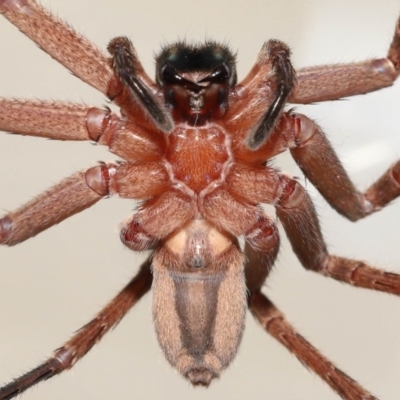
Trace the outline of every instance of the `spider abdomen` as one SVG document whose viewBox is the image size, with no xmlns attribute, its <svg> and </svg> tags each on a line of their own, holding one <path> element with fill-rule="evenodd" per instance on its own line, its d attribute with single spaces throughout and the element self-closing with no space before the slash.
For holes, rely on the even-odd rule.
<svg viewBox="0 0 400 400">
<path fill-rule="evenodd" d="M 220 374 L 230 363 L 235 355 L 243 333 L 246 308 L 246 288 L 244 282 L 244 260 L 235 237 L 222 234 L 206 221 L 199 219 L 195 219 L 165 241 L 164 245 L 155 254 L 153 262 L 153 314 L 158 340 L 169 362 L 177 368 L 194 385 L 208 386 L 213 378 L 218 378 Z"/>
</svg>

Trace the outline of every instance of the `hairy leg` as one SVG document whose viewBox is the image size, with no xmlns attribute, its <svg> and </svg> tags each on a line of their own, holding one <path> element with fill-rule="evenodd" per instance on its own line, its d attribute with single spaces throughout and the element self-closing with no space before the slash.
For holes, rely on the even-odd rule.
<svg viewBox="0 0 400 400">
<path fill-rule="evenodd" d="M 400 72 L 400 19 L 398 19 L 390 48 L 386 57 L 379 59 L 374 59 L 363 62 L 355 63 L 326 65 L 304 68 L 297 71 L 297 85 L 289 98 L 289 102 L 294 103 L 306 104 L 316 102 L 335 100 L 345 97 L 372 92 L 392 85 L 397 78 Z"/>
<path fill-rule="evenodd" d="M 47 11 L 33 0 L 0 0 L 0 12 L 23 33 L 30 38 L 41 48 L 82 80 L 97 89 L 104 94 L 107 94 L 108 85 L 113 75 L 113 72 L 108 60 L 108 56 L 67 24 Z"/>
<path fill-rule="evenodd" d="M 13 133 L 24 135 L 41 137 L 58 140 L 88 140 L 97 141 L 101 133 L 102 115 L 108 111 L 88 107 L 83 105 L 62 102 L 13 99 L 8 99 L 0 98 L 0 130 Z"/>
<path fill-rule="evenodd" d="M 320 127 L 308 118 L 299 114 L 287 115 L 287 130 L 284 134 L 293 157 L 307 178 L 315 186 L 330 205 L 340 214 L 353 221 L 363 218 L 384 207 L 400 195 L 400 160 L 396 162 L 375 182 L 364 192 L 359 192 L 351 181 L 343 166 Z"/>
<path fill-rule="evenodd" d="M 286 183 L 283 187 L 282 194 L 277 203 L 276 208 L 277 215 L 283 226 L 295 253 L 305 268 L 354 286 L 377 290 L 393 294 L 400 295 L 400 275 L 384 271 L 373 267 L 362 261 L 335 256 L 329 254 L 324 240 L 321 231 L 315 209 L 310 198 L 304 188 L 296 181 L 283 175 L 282 180 Z"/>
<path fill-rule="evenodd" d="M 260 292 L 254 292 L 249 299 L 249 308 L 255 318 L 257 319 L 264 329 L 296 356 L 300 362 L 311 370 L 324 380 L 330 387 L 344 399 L 349 400 L 378 400 L 355 381 L 339 369 L 298 333 L 289 323 L 281 311 L 277 309 L 271 301 Z"/>
<path fill-rule="evenodd" d="M 276 223 L 267 217 L 262 217 L 250 231 L 246 233 L 245 238 L 246 242 L 244 248 L 244 253 L 246 258 L 245 271 L 246 285 L 249 292 L 252 293 L 260 291 L 274 264 L 278 254 L 280 242 L 279 234 Z"/>
<path fill-rule="evenodd" d="M 136 303 L 150 288 L 152 280 L 152 275 L 150 271 L 150 258 L 143 263 L 139 272 L 133 280 L 91 321 L 76 332 L 69 341 L 55 351 L 52 357 L 37 367 L 0 389 L 0 400 L 10 399 L 23 392 L 30 387 L 44 380 L 46 380 L 70 368 L 90 350 L 95 344 L 99 342 L 104 335 L 119 322 Z"/>
<path fill-rule="evenodd" d="M 65 179 L 18 209 L 0 218 L 0 244 L 14 245 L 36 235 L 46 229 L 91 206 L 101 199 L 108 195 L 117 194 L 125 198 L 147 198 L 159 195 L 165 187 L 169 176 L 155 162 L 142 165 L 134 165 L 125 163 L 117 164 L 109 163 L 99 165 L 77 173 Z"/>
<path fill-rule="evenodd" d="M 161 137 L 148 132 L 133 122 L 125 120 L 107 109 L 102 109 L 73 103 L 0 98 L 0 130 L 6 131 L 17 134 L 47 138 L 56 140 L 93 141 L 108 147 L 110 151 L 127 161 L 140 162 L 146 162 L 159 160 L 162 154 L 163 145 Z"/>
<path fill-rule="evenodd" d="M 116 64 L 116 57 L 111 63 L 111 57 L 105 53 L 63 21 L 46 10 L 33 0 L 0 0 L 0 13 L 42 49 L 68 69 L 81 80 L 87 83 L 112 99 L 123 108 L 129 108 L 131 114 L 137 115 L 138 111 L 132 104 L 132 99 L 128 98 L 123 94 L 125 90 L 124 85 L 121 86 L 121 80 L 115 76 L 112 66 Z M 168 121 L 163 126 L 167 131 L 173 127 L 169 117 L 157 99 L 158 92 L 154 83 L 144 70 L 132 45 L 130 45 L 133 58 L 133 70 L 136 82 L 140 84 L 140 89 L 135 93 L 146 94 L 146 99 L 151 99 L 156 106 L 152 106 L 145 102 L 139 111 L 146 109 L 151 115 L 154 108 L 157 115 Z M 117 38 L 110 45 L 114 57 L 114 43 L 122 38 Z M 142 112 L 140 119 L 146 120 Z"/>
<path fill-rule="evenodd" d="M 93 205 L 107 194 L 105 185 L 101 182 L 103 173 L 108 169 L 102 166 L 90 168 L 86 171 L 82 171 L 70 176 L 18 209 L 4 216 L 0 220 L 0 244 L 14 245 L 36 235 L 42 231 L 83 210 Z"/>
</svg>

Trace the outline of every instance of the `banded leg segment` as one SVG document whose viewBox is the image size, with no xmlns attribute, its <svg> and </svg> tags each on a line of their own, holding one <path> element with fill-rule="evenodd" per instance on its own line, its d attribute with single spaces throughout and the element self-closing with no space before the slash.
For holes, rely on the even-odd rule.
<svg viewBox="0 0 400 400">
<path fill-rule="evenodd" d="M 152 275 L 150 271 L 150 258 L 142 265 L 138 274 L 93 320 L 78 330 L 72 338 L 61 347 L 54 352 L 53 356 L 42 364 L 0 389 L 0 400 L 5 400 L 13 398 L 39 382 L 46 380 L 70 368 L 80 359 L 112 328 L 118 323 L 146 292 L 150 289 L 152 280 Z"/>
<path fill-rule="evenodd" d="M 305 116 L 298 114 L 293 114 L 288 119 L 288 143 L 292 156 L 305 175 L 319 191 L 331 206 L 339 213 L 352 221 L 355 221 L 381 209 L 400 195 L 400 160 L 395 163 L 374 183 L 363 193 L 359 192 L 353 184 L 321 128 Z"/>
<path fill-rule="evenodd" d="M 394 36 L 386 58 L 378 59 L 374 59 L 359 63 L 339 64 L 328 65 L 304 68 L 297 71 L 297 85 L 289 99 L 289 102 L 294 103 L 306 104 L 316 102 L 335 100 L 345 97 L 363 94 L 378 90 L 392 85 L 397 78 L 400 72 L 400 19 L 398 19 L 395 30 Z"/>
<path fill-rule="evenodd" d="M 107 55 L 105 54 L 88 40 L 78 33 L 67 24 L 47 11 L 33 0 L 0 0 L 0 12 L 22 32 L 36 43 L 42 49 L 63 65 L 83 81 L 87 83 L 106 95 L 109 83 L 113 74 Z"/>
<path fill-rule="evenodd" d="M 315 209 L 310 198 L 305 190 L 297 181 L 284 177 L 287 181 L 286 187 L 283 188 L 283 193 L 276 207 L 277 215 L 283 226 L 294 251 L 302 264 L 305 268 L 354 286 L 372 289 L 393 294 L 400 295 L 400 275 L 384 271 L 373 267 L 364 262 L 330 255 L 327 250 L 321 231 Z"/>
<path fill-rule="evenodd" d="M 320 377 L 337 393 L 344 399 L 349 400 L 378 400 L 373 395 L 363 388 L 355 381 L 339 369 L 298 333 L 288 322 L 282 312 L 277 309 L 271 301 L 258 291 L 250 296 L 249 303 L 249 308 L 253 315 L 267 332 L 270 334 L 296 356 L 301 363 L 306 366 Z"/>
</svg>

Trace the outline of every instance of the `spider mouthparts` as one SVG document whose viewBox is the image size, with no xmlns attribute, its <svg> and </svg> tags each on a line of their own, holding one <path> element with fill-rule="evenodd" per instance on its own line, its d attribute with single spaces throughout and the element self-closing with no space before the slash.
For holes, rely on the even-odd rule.
<svg viewBox="0 0 400 400">
<path fill-rule="evenodd" d="M 208 387 L 212 380 L 219 377 L 216 373 L 209 369 L 205 368 L 194 368 L 187 372 L 186 377 L 188 379 L 189 379 L 193 386 L 201 386 Z"/>
</svg>

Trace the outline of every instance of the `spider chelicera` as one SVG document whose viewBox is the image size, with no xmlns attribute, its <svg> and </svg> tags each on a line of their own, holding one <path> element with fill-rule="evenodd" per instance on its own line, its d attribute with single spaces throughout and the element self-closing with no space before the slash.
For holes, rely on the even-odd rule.
<svg viewBox="0 0 400 400">
<path fill-rule="evenodd" d="M 396 163 L 364 193 L 358 192 L 352 184 L 321 129 L 306 116 L 283 110 L 287 103 L 307 103 L 330 100 L 376 90 L 391 85 L 399 72 L 400 33 L 396 32 L 387 58 L 354 64 L 335 65 L 293 70 L 288 46 L 274 39 L 264 45 L 253 68 L 245 79 L 237 83 L 234 54 L 225 46 L 212 41 L 194 46 L 179 42 L 165 47 L 157 57 L 155 83 L 145 73 L 129 40 L 123 37 L 113 39 L 108 47 L 110 58 L 63 23 L 30 0 L 2 0 L 0 12 L 28 36 L 81 79 L 105 94 L 122 109 L 119 115 L 105 109 L 62 103 L 1 99 L 0 129 L 10 132 L 62 140 L 89 140 L 105 145 L 125 161 L 98 165 L 71 176 L 19 209 L 0 219 L 0 239 L 2 244 L 13 245 L 27 239 L 112 194 L 143 201 L 139 209 L 121 228 L 121 240 L 134 251 L 154 250 L 138 274 L 93 321 L 86 325 L 47 361 L 0 390 L 0 399 L 10 398 L 38 382 L 68 369 L 114 326 L 151 286 L 153 290 L 153 312 L 157 336 L 168 361 L 195 385 L 208 386 L 233 360 L 242 336 L 244 317 L 247 305 L 263 327 L 346 399 L 375 398 L 320 354 L 291 327 L 282 314 L 260 290 L 275 260 L 279 247 L 278 224 L 261 210 L 260 204 L 272 204 L 296 254 L 305 268 L 356 286 L 400 294 L 400 276 L 374 269 L 363 262 L 332 256 L 327 251 L 312 202 L 298 181 L 272 167 L 267 161 L 288 149 L 306 176 L 337 211 L 351 220 L 360 219 L 380 209 L 400 194 L 400 162 Z M 245 237 L 244 250 L 238 244 L 237 237 Z"/>
</svg>

